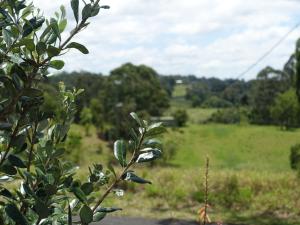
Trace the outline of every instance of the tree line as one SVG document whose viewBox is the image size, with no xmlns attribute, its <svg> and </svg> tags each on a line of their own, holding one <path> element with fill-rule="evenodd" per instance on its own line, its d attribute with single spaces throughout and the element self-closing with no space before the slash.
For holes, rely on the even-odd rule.
<svg viewBox="0 0 300 225">
<path fill-rule="evenodd" d="M 70 73 L 64 72 L 49 78 L 48 82 L 43 85 L 45 96 L 44 110 L 59 115 L 60 111 L 55 97 L 57 90 L 56 86 L 59 81 L 63 81 L 67 88 L 81 88 L 85 90 L 84 94 L 78 97 L 77 104 L 78 111 L 75 117 L 75 122 L 86 125 L 93 124 L 97 127 L 100 136 L 108 140 L 121 136 L 126 137 L 127 133 L 128 121 L 123 119 L 133 110 L 145 118 L 161 117 L 169 107 L 174 89 L 179 82 L 186 87 L 185 99 L 192 107 L 215 108 L 220 109 L 209 118 L 211 122 L 232 123 L 238 123 L 244 119 L 253 124 L 279 125 L 283 128 L 288 128 L 298 127 L 300 123 L 300 109 L 297 94 L 297 86 L 300 86 L 297 76 L 297 60 L 298 52 L 297 47 L 295 52 L 288 60 L 282 69 L 278 70 L 268 66 L 259 72 L 255 79 L 247 80 L 208 78 L 203 77 L 199 78 L 193 75 L 161 75 L 152 68 L 145 65 L 135 65 L 131 63 L 127 63 L 111 71 L 109 75 L 98 74 L 83 71 Z"/>
</svg>

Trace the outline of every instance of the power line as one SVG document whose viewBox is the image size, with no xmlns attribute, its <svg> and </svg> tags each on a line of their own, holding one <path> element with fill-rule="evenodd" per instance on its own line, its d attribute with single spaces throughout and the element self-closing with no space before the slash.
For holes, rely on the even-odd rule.
<svg viewBox="0 0 300 225">
<path fill-rule="evenodd" d="M 290 29 L 278 42 L 277 42 L 257 60 L 252 64 L 244 71 L 238 75 L 235 79 L 239 79 L 241 78 L 254 68 L 257 65 L 273 52 L 292 32 L 300 26 L 300 22 Z"/>
</svg>

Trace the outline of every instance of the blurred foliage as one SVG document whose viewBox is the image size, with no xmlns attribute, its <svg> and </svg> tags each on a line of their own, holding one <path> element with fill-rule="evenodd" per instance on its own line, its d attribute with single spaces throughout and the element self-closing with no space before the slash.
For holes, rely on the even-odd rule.
<svg viewBox="0 0 300 225">
<path fill-rule="evenodd" d="M 89 25 L 89 18 L 96 16 L 101 9 L 108 9 L 108 6 L 99 4 L 100 0 L 83 1 L 84 5 L 80 7 L 79 0 L 70 1 L 75 20 L 74 27 L 68 37 L 63 33 L 67 25 L 66 13 L 64 5 L 51 19 L 45 19 L 42 13 L 29 2 L 22 0 L 0 1 L 0 138 L 0 224 L 14 225 L 79 224 L 85 225 L 100 221 L 109 213 L 121 210 L 115 207 L 105 208 L 102 204 L 109 194 L 124 192 L 116 189 L 119 183 L 132 182 L 139 184 L 151 184 L 151 182 L 135 174 L 130 168 L 135 164 L 141 164 L 158 159 L 161 155 L 161 150 L 156 144 L 156 137 L 166 131 L 161 123 L 149 123 L 141 118 L 135 113 L 131 113 L 133 127 L 126 126 L 126 132 L 129 140 L 121 139 L 114 142 L 113 149 L 114 156 L 121 170 L 116 172 L 110 164 L 107 170 L 98 162 L 88 167 L 88 175 L 82 180 L 76 179 L 77 167 L 65 159 L 69 157 L 78 162 L 82 159 L 81 144 L 81 135 L 68 133 L 77 112 L 77 99 L 84 90 L 73 88 L 69 90 L 62 81 L 56 90 L 43 82 L 48 78 L 48 68 L 59 70 L 64 67 L 64 61 L 56 58 L 66 53 L 71 49 L 76 49 L 84 54 L 88 54 L 88 49 L 81 44 L 70 40 Z M 92 110 L 99 110 L 95 105 L 92 109 L 84 107 L 80 114 L 82 123 L 87 127 L 91 124 L 93 115 Z M 147 104 L 151 105 L 152 97 Z"/>
<path fill-rule="evenodd" d="M 175 112 L 173 112 L 172 116 L 173 116 L 178 127 L 182 127 L 185 126 L 188 120 L 188 115 L 186 110 L 182 109 L 180 109 L 176 110 Z"/>
</svg>

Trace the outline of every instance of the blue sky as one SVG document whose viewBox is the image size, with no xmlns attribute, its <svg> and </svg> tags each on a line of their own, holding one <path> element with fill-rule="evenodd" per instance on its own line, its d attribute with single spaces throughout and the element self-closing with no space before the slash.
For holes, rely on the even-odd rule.
<svg viewBox="0 0 300 225">
<path fill-rule="evenodd" d="M 92 19 L 91 26 L 79 35 L 75 40 L 86 45 L 91 53 L 87 56 L 74 51 L 64 57 L 66 63 L 65 70 L 69 71 L 78 70 L 107 73 L 114 68 L 129 61 L 135 64 L 145 64 L 151 66 L 160 74 L 192 74 L 199 76 L 226 78 L 232 78 L 236 77 L 268 50 L 287 32 L 300 21 L 300 1 L 295 0 L 181 0 L 101 0 L 102 4 L 111 6 L 111 10 L 103 10 L 98 17 Z M 269 56 L 252 70 L 243 77 L 247 80 L 255 77 L 257 72 L 269 64 L 276 68 L 281 68 L 295 48 L 295 42 L 300 36 L 300 28 L 298 28 Z M 35 4 L 45 12 L 45 16 L 50 16 L 63 4 L 69 6 L 69 0 L 32 0 Z M 67 7 L 70 29 L 74 23 L 71 10 Z"/>
</svg>

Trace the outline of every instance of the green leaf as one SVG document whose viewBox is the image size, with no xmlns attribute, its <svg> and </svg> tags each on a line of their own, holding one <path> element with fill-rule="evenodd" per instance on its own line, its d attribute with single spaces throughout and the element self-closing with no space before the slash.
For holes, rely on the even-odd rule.
<svg viewBox="0 0 300 225">
<path fill-rule="evenodd" d="M 162 126 L 162 123 L 155 123 L 151 125 L 147 128 L 146 132 L 146 136 L 155 136 L 163 133 L 166 132 L 166 128 Z"/>
<path fill-rule="evenodd" d="M 61 39 L 60 31 L 59 26 L 56 20 L 52 18 L 50 24 L 50 26 L 53 32 L 56 36 L 57 38 Z"/>
<path fill-rule="evenodd" d="M 12 45 L 12 41 L 11 34 L 7 29 L 2 29 L 2 35 L 4 40 L 8 47 L 10 47 Z"/>
<path fill-rule="evenodd" d="M 142 178 L 139 177 L 132 172 L 128 172 L 124 174 L 122 178 L 124 180 L 128 181 L 132 181 L 136 183 L 143 184 L 151 184 L 151 182 Z"/>
<path fill-rule="evenodd" d="M 37 19 L 33 25 L 33 28 L 36 29 L 40 28 L 42 26 L 45 21 L 45 19 L 44 18 L 41 18 Z"/>
<path fill-rule="evenodd" d="M 41 55 L 45 53 L 47 49 L 47 47 L 46 43 L 42 42 L 38 42 L 36 46 L 36 50 L 39 55 Z"/>
<path fill-rule="evenodd" d="M 93 9 L 91 13 L 91 17 L 93 17 L 97 15 L 98 15 L 98 14 L 100 10 L 100 6 L 98 5 L 96 5 Z"/>
<path fill-rule="evenodd" d="M 41 90 L 33 88 L 26 88 L 23 93 L 23 96 L 26 96 L 34 98 L 35 97 L 39 97 L 43 96 L 43 92 Z"/>
<path fill-rule="evenodd" d="M 15 148 L 15 152 L 19 153 L 23 151 L 25 147 L 24 146 L 26 143 L 26 136 L 23 134 L 21 134 L 17 136 L 11 141 L 11 146 Z"/>
<path fill-rule="evenodd" d="M 33 18 L 26 22 L 23 27 L 23 37 L 27 37 L 29 35 L 34 31 L 32 30 L 35 30 L 41 27 L 43 24 L 45 20 L 44 18 L 40 18 L 38 19 L 35 17 L 33 17 Z"/>
<path fill-rule="evenodd" d="M 81 188 L 85 195 L 88 195 L 92 193 L 93 191 L 93 184 L 89 182 L 85 183 L 81 186 Z"/>
<path fill-rule="evenodd" d="M 14 85 L 17 90 L 21 90 L 21 89 L 23 86 L 21 80 L 15 72 L 13 75 L 12 73 L 12 80 Z"/>
<path fill-rule="evenodd" d="M 71 7 L 73 11 L 75 19 L 78 25 L 79 19 L 79 0 L 71 0 Z"/>
<path fill-rule="evenodd" d="M 8 161 L 12 164 L 11 165 L 15 166 L 19 168 L 26 168 L 26 166 L 24 162 L 18 157 L 14 155 L 10 154 L 8 157 Z"/>
<path fill-rule="evenodd" d="M 56 149 L 54 153 L 53 152 L 52 157 L 57 158 L 57 157 L 61 157 L 63 154 L 64 156 L 65 150 L 66 152 L 65 148 L 59 148 L 57 149 Z"/>
<path fill-rule="evenodd" d="M 137 157 L 139 158 L 135 161 L 138 163 L 140 163 L 152 161 L 158 158 L 162 155 L 161 151 L 157 149 L 147 148 L 141 151 L 144 153 L 142 153 Z"/>
<path fill-rule="evenodd" d="M 8 175 L 12 175 L 12 176 L 17 174 L 17 171 L 15 167 L 9 164 L 3 164 L 0 169 L 0 171 L 1 171 L 6 174 Z"/>
<path fill-rule="evenodd" d="M 12 19 L 8 13 L 2 8 L 0 8 L 0 12 L 5 19 L 10 19 L 12 22 Z"/>
<path fill-rule="evenodd" d="M 17 43 L 13 46 L 16 47 L 26 46 L 27 49 L 31 51 L 34 51 L 35 47 L 35 45 L 33 39 L 29 39 L 25 38 L 22 39 Z"/>
<path fill-rule="evenodd" d="M 89 224 L 89 223 L 93 222 L 93 212 L 87 205 L 83 205 L 81 209 L 79 215 L 80 213 L 80 218 L 82 223 L 85 224 Z"/>
<path fill-rule="evenodd" d="M 92 5 L 90 4 L 86 4 L 83 9 L 82 12 L 82 20 L 85 20 L 92 16 Z"/>
<path fill-rule="evenodd" d="M 13 125 L 12 124 L 3 122 L 4 123 L 0 123 L 0 130 L 5 130 L 7 131 L 11 130 L 11 129 Z"/>
<path fill-rule="evenodd" d="M 144 146 L 156 148 L 157 147 L 161 148 L 160 147 L 162 146 L 162 142 L 160 140 L 156 139 L 150 139 L 146 140 L 143 144 Z"/>
<path fill-rule="evenodd" d="M 122 208 L 119 208 L 111 207 L 109 208 L 101 208 L 96 211 L 99 212 L 110 213 L 122 210 Z"/>
<path fill-rule="evenodd" d="M 116 172 L 115 171 L 112 165 L 112 164 L 109 163 L 107 166 L 108 170 L 111 171 L 115 178 L 117 178 Z"/>
<path fill-rule="evenodd" d="M 139 126 L 143 127 L 143 126 L 142 122 L 138 116 L 135 112 L 131 112 L 130 115 L 138 124 Z"/>
<path fill-rule="evenodd" d="M 80 52 L 84 54 L 88 54 L 89 52 L 87 48 L 83 45 L 75 42 L 73 42 L 69 44 L 65 47 L 68 48 L 74 48 L 80 51 Z"/>
<path fill-rule="evenodd" d="M 26 219 L 23 215 L 19 210 L 16 205 L 15 205 L 11 203 L 5 206 L 5 211 L 6 213 L 16 224 L 21 225 L 29 225 L 29 224 Z"/>
<path fill-rule="evenodd" d="M 49 26 L 48 26 L 41 35 L 40 38 L 40 40 L 47 41 L 43 39 L 45 38 L 46 36 L 47 38 L 47 34 L 48 36 L 51 31 L 51 27 Z"/>
<path fill-rule="evenodd" d="M 8 190 L 4 188 L 4 190 L 3 188 L 0 192 L 0 196 L 1 195 L 7 198 L 14 199 L 15 199 L 15 198 L 12 193 Z"/>
<path fill-rule="evenodd" d="M 16 64 L 14 64 L 11 69 L 11 74 L 16 74 L 21 80 L 25 82 L 26 80 L 27 82 L 27 76 L 25 72 L 21 67 Z"/>
<path fill-rule="evenodd" d="M 95 213 L 95 214 L 93 218 L 93 222 L 98 222 L 105 218 L 106 214 L 105 212 L 99 212 Z"/>
<path fill-rule="evenodd" d="M 61 34 L 65 29 L 67 25 L 67 19 L 64 19 L 60 21 L 59 26 L 59 30 Z"/>
<path fill-rule="evenodd" d="M 60 49 L 57 48 L 53 46 L 49 46 L 47 50 L 47 52 L 49 57 L 53 57 L 59 55 L 60 53 Z"/>
<path fill-rule="evenodd" d="M 117 160 L 118 160 L 122 167 L 125 167 L 127 165 L 126 160 L 126 145 L 125 141 L 121 140 L 117 140 L 114 144 L 114 154 Z"/>
<path fill-rule="evenodd" d="M 66 10 L 64 6 L 65 5 L 61 5 L 60 7 L 61 13 L 61 17 L 64 18 L 65 18 L 66 14 Z"/>
<path fill-rule="evenodd" d="M 36 202 L 34 206 L 35 210 L 35 211 L 39 216 L 39 218 L 43 219 L 48 217 L 49 216 L 51 212 L 49 208 L 48 208 L 46 204 L 39 200 L 36 200 Z"/>
<path fill-rule="evenodd" d="M 76 188 L 72 188 L 72 191 L 77 198 L 83 203 L 86 203 L 87 201 L 87 199 L 84 193 L 79 187 L 74 187 Z"/>
<path fill-rule="evenodd" d="M 64 61 L 60 60 L 54 60 L 50 62 L 49 65 L 50 67 L 55 69 L 60 70 L 64 67 L 65 64 Z"/>
</svg>

